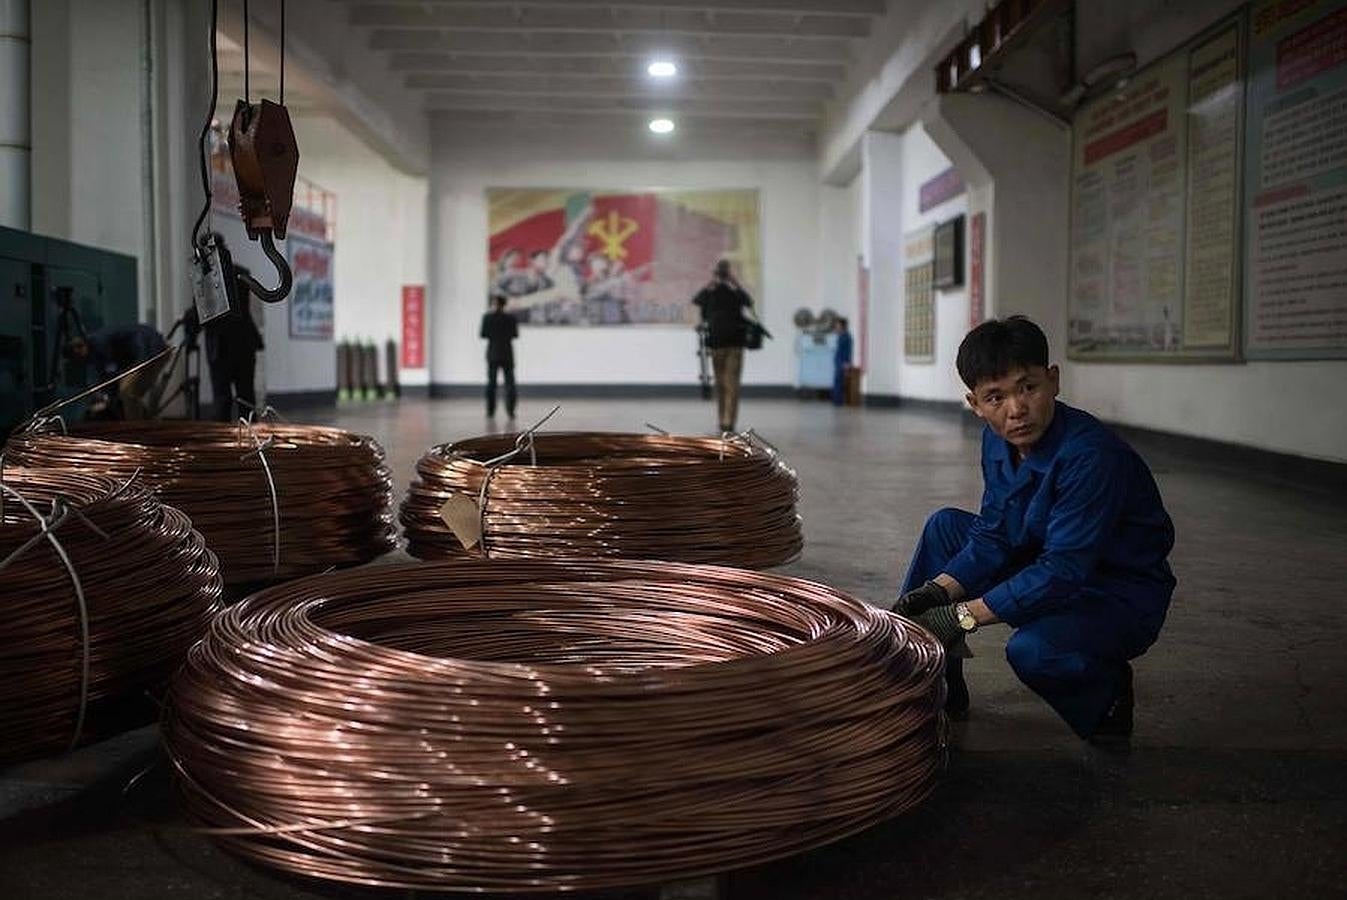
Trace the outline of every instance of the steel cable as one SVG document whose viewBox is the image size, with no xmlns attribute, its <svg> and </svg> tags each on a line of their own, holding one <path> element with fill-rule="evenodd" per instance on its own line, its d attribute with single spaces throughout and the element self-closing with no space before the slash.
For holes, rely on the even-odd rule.
<svg viewBox="0 0 1347 900">
<path fill-rule="evenodd" d="M 392 476 L 384 463 L 384 451 L 373 439 L 334 428 L 282 423 L 237 424 L 163 421 L 89 424 L 73 426 L 69 434 L 27 431 L 10 437 L 4 459 L 16 464 L 104 474 L 123 479 L 140 470 L 142 479 L 158 490 L 161 500 L 186 512 L 218 557 L 226 584 L 235 585 L 285 578 L 367 562 L 394 548 Z"/>
<path fill-rule="evenodd" d="M 348 883 L 462 891 L 597 889 L 705 874 L 781 857 L 843 837 L 915 806 L 931 791 L 940 760 L 943 652 L 930 636 L 907 621 L 816 583 L 742 570 L 661 562 L 467 560 L 374 568 L 316 576 L 262 590 L 218 616 L 173 681 L 165 724 L 166 742 L 190 813 L 234 853 L 290 872 Z"/>
<path fill-rule="evenodd" d="M 434 447 L 417 463 L 417 475 L 400 509 L 400 519 L 411 555 L 425 559 L 483 556 L 502 559 L 575 557 L 649 559 L 733 565 L 762 570 L 796 559 L 803 544 L 797 508 L 797 477 L 773 449 L 750 434 L 725 438 L 646 434 L 553 432 L 535 434 L 531 447 L 496 465 L 487 465 L 515 449 L 515 435 L 485 436 Z M 457 494 L 479 505 L 481 541 L 469 549 L 440 515 L 447 500 Z"/>
<path fill-rule="evenodd" d="M 219 607 L 222 589 L 217 560 L 182 512 L 161 504 L 147 486 L 84 473 L 6 467 L 2 484 L 7 496 L 0 523 L 0 763 L 42 756 L 120 728 L 118 704 L 139 696 L 145 689 L 161 686 Z M 65 510 L 37 522 L 30 513 L 33 507 Z M 60 547 L 32 538 L 49 531 Z"/>
</svg>

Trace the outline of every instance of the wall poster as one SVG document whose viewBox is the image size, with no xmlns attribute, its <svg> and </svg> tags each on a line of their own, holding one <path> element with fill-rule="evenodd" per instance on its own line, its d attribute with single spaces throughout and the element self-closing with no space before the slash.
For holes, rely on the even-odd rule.
<svg viewBox="0 0 1347 900">
<path fill-rule="evenodd" d="M 546 326 L 664 324 L 694 324 L 698 313 L 689 301 L 708 282 L 717 259 L 728 258 L 737 278 L 762 309 L 758 190 L 583 190 L 488 188 L 487 194 L 489 243 L 486 254 L 490 292 L 507 297 L 507 308 L 525 324 Z"/>
<path fill-rule="evenodd" d="M 1074 359 L 1132 359 L 1140 361 L 1172 361 L 1176 359 L 1233 359 L 1237 353 L 1239 265 L 1239 163 L 1243 93 L 1243 21 L 1235 16 L 1136 74 L 1124 88 L 1084 103 L 1073 124 L 1068 355 Z"/>
<path fill-rule="evenodd" d="M 402 326 L 401 365 L 403 369 L 419 369 L 425 367 L 425 285 L 403 285 L 401 289 L 402 310 L 401 321 Z"/>
<path fill-rule="evenodd" d="M 985 284 L 986 232 L 986 211 L 975 212 L 969 221 L 969 273 L 968 284 L 969 306 L 969 330 L 975 328 L 986 319 Z"/>
<path fill-rule="evenodd" d="M 334 331 L 334 299 L 333 266 L 334 245 L 326 239 L 325 226 L 318 225 L 305 229 L 303 221 L 291 217 L 285 245 L 293 276 L 293 287 L 289 302 L 289 336 L 295 339 L 332 340 Z"/>
<path fill-rule="evenodd" d="M 904 235 L 903 262 L 904 282 L 904 359 L 910 363 L 935 363 L 935 314 L 933 281 L 934 247 L 934 228 L 927 226 Z"/>
<path fill-rule="evenodd" d="M 1245 262 L 1246 354 L 1252 358 L 1347 358 L 1347 3 L 1342 0 L 1255 3 L 1251 15 L 1245 175 Z"/>
</svg>

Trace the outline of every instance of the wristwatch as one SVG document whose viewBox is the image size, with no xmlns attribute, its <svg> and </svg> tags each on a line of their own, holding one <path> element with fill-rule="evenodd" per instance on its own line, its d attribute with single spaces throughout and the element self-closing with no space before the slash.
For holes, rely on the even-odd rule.
<svg viewBox="0 0 1347 900">
<path fill-rule="evenodd" d="M 966 602 L 957 602 L 954 607 L 954 612 L 960 629 L 966 634 L 971 634 L 977 630 L 978 625 Z"/>
</svg>

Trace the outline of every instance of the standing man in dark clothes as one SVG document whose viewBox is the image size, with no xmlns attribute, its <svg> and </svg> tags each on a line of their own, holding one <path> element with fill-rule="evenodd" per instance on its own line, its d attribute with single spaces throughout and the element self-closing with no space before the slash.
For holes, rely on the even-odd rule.
<svg viewBox="0 0 1347 900">
<path fill-rule="evenodd" d="M 494 310 L 485 314 L 481 320 L 480 337 L 488 341 L 486 356 L 488 376 L 486 390 L 487 416 L 495 417 L 497 394 L 497 374 L 500 369 L 504 371 L 506 412 L 509 419 L 514 419 L 517 399 L 512 342 L 518 335 L 518 326 L 515 317 L 504 311 L 508 300 L 505 295 L 498 293 L 492 296 Z"/>
<path fill-rule="evenodd" d="M 834 355 L 834 379 L 831 397 L 833 405 L 842 406 L 846 401 L 846 384 L 847 374 L 853 359 L 853 338 L 848 329 L 848 320 L 843 317 L 838 317 L 835 328 L 837 339 Z"/>
<path fill-rule="evenodd" d="M 238 294 L 241 309 L 232 305 L 228 312 L 207 322 L 204 327 L 207 363 L 210 373 L 214 403 L 214 418 L 218 421 L 231 421 L 256 406 L 255 373 L 257 353 L 264 348 L 263 338 L 248 309 L 250 295 L 246 289 L 239 289 Z M 188 315 L 196 316 L 195 309 L 189 309 Z M 235 408 L 237 400 L 240 408 Z"/>
<path fill-rule="evenodd" d="M 711 351 L 720 428 L 721 432 L 734 432 L 737 416 L 744 350 L 749 322 L 744 316 L 743 309 L 752 309 L 753 300 L 732 275 L 730 261 L 722 259 L 716 264 L 712 281 L 698 293 L 692 302 L 699 307 L 701 318 L 707 328 L 707 347 Z"/>
<path fill-rule="evenodd" d="M 1132 661 L 1157 640 L 1176 582 L 1166 559 L 1174 543 L 1174 529 L 1147 463 L 1125 442 L 1089 414 L 1058 401 L 1059 374 L 1042 331 L 1026 318 L 1014 316 L 981 324 L 966 336 L 958 351 L 957 369 L 968 390 L 965 401 L 984 424 L 981 461 L 985 489 L 979 513 L 943 508 L 928 518 L 894 610 L 921 623 L 948 647 L 958 652 L 966 634 L 1002 622 L 1014 629 L 1006 646 L 1006 658 L 1021 681 L 1047 701 L 1080 737 L 1093 741 L 1127 739 L 1133 728 Z M 947 708 L 953 715 L 967 710 L 969 701 L 959 657 L 950 654 Z"/>
</svg>

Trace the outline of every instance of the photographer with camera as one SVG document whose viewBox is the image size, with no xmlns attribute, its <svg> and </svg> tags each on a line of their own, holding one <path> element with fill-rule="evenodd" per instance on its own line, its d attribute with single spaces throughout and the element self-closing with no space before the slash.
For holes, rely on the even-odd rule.
<svg viewBox="0 0 1347 900">
<path fill-rule="evenodd" d="M 720 428 L 721 433 L 734 431 L 737 417 L 744 348 L 755 338 L 760 346 L 761 334 L 750 334 L 752 330 L 761 328 L 753 318 L 744 317 L 744 309 L 753 310 L 753 300 L 734 277 L 730 262 L 723 258 L 716 264 L 711 282 L 699 292 L 692 302 L 699 307 L 702 322 L 706 330 L 706 345 L 711 352 Z"/>
</svg>

